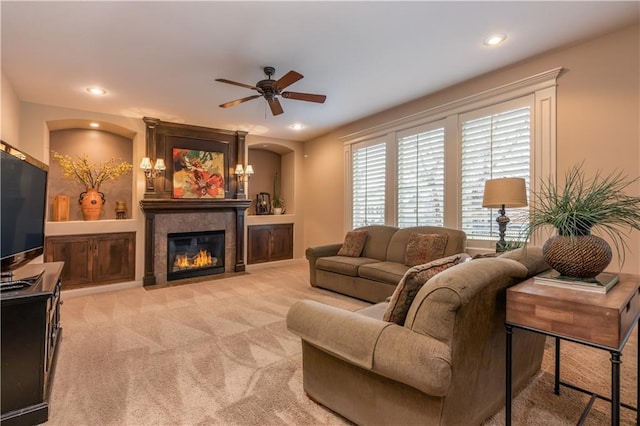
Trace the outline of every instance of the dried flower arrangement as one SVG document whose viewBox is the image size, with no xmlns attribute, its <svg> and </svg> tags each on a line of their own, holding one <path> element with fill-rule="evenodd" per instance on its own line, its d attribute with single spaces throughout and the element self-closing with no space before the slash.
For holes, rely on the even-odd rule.
<svg viewBox="0 0 640 426">
<path fill-rule="evenodd" d="M 75 159 L 68 155 L 62 155 L 52 150 L 52 156 L 60 165 L 63 171 L 64 176 L 75 180 L 83 185 L 87 188 L 93 188 L 98 189 L 101 184 L 108 180 L 116 179 L 132 170 L 133 165 L 125 161 L 117 163 L 115 158 L 106 161 L 90 164 L 87 154 L 78 155 Z"/>
</svg>

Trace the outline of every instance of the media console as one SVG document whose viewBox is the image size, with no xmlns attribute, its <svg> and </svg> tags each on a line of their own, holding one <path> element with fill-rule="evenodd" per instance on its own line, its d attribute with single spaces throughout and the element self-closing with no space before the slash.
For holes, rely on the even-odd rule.
<svg viewBox="0 0 640 426">
<path fill-rule="evenodd" d="M 3 426 L 40 424 L 48 421 L 49 407 L 48 402 L 54 374 L 58 346 L 62 330 L 60 323 L 60 298 L 61 282 L 60 277 L 64 263 L 60 262 L 44 263 L 44 271 L 41 278 L 32 285 L 21 289 L 4 291 L 0 294 L 1 308 L 1 370 L 0 422 Z"/>
</svg>

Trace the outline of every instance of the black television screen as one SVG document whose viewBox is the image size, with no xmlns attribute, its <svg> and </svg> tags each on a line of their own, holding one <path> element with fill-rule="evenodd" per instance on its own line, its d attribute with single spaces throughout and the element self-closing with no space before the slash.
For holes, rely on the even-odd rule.
<svg viewBox="0 0 640 426">
<path fill-rule="evenodd" d="M 48 166 L 43 163 L 3 142 L 0 142 L 0 249 L 1 268 L 3 272 L 12 271 L 43 253 L 44 249 L 44 229 L 46 217 L 46 197 Z"/>
</svg>

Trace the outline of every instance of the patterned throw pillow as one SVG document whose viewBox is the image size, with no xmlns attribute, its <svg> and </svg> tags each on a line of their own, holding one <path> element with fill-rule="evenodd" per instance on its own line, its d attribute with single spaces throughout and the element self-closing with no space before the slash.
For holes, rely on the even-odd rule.
<svg viewBox="0 0 640 426">
<path fill-rule="evenodd" d="M 386 311 L 384 315 L 383 320 L 401 325 L 404 325 L 405 320 L 410 307 L 416 295 L 423 285 L 431 278 L 437 274 L 461 262 L 464 256 L 459 254 L 444 258 L 425 264 L 412 267 L 405 274 L 396 288 L 392 296 Z"/>
<path fill-rule="evenodd" d="M 406 249 L 405 258 L 405 264 L 408 266 L 412 266 L 424 264 L 443 257 L 448 240 L 448 234 L 430 234 L 412 233 L 409 237 Z"/>
<path fill-rule="evenodd" d="M 342 256 L 359 257 L 362 253 L 367 236 L 367 230 L 359 230 L 357 231 L 351 231 L 346 234 L 344 243 L 336 255 Z"/>
</svg>

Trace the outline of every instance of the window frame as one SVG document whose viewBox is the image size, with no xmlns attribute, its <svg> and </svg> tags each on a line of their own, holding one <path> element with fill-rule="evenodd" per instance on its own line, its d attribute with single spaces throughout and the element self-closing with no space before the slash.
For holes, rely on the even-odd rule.
<svg viewBox="0 0 640 426">
<path fill-rule="evenodd" d="M 526 96 L 533 96 L 533 107 L 531 111 L 531 136 L 532 140 L 531 161 L 530 193 L 538 192 L 541 179 L 556 180 L 556 117 L 557 79 L 563 68 L 559 67 L 431 108 L 424 111 L 371 127 L 342 137 L 344 157 L 345 182 L 344 191 L 345 202 L 344 231 L 352 230 L 352 215 L 351 148 L 356 143 L 381 138 L 387 142 L 387 188 L 385 223 L 393 226 L 397 223 L 396 210 L 396 172 L 397 134 L 410 128 L 429 124 L 441 120 L 445 120 L 445 212 L 444 227 L 461 229 L 461 197 L 459 181 L 461 175 L 460 122 L 460 115 Z M 476 240 L 467 240 L 468 248 L 489 248 L 491 242 Z M 537 245 L 543 240 L 542 236 L 534 235 L 531 243 Z M 530 200 L 530 207 L 534 200 Z"/>
</svg>

